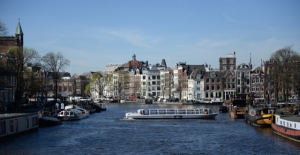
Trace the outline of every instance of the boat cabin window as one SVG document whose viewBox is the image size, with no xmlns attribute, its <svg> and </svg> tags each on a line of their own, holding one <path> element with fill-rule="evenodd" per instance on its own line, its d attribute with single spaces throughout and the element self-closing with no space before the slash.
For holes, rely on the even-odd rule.
<svg viewBox="0 0 300 155">
<path fill-rule="evenodd" d="M 10 132 L 14 132 L 14 121 L 12 120 L 10 120 Z"/>
<path fill-rule="evenodd" d="M 6 130 L 5 121 L 0 121 L 0 135 L 2 135 L 6 133 Z"/>
</svg>

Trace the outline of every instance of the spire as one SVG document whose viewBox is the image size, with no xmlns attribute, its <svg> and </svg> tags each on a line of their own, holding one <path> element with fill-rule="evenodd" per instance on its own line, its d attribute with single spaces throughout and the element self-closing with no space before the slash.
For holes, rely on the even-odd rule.
<svg viewBox="0 0 300 155">
<path fill-rule="evenodd" d="M 15 35 L 23 35 L 23 33 L 20 23 L 20 18 L 16 29 Z"/>
<path fill-rule="evenodd" d="M 165 59 L 162 59 L 161 66 L 165 66 L 166 68 L 166 63 Z"/>
</svg>

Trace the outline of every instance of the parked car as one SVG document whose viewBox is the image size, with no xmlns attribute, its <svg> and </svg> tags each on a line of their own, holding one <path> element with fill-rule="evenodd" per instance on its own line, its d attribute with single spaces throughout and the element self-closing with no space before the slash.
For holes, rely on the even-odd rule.
<svg viewBox="0 0 300 155">
<path fill-rule="evenodd" d="M 173 98 L 172 97 L 171 102 L 179 102 L 179 99 L 177 98 Z"/>
<path fill-rule="evenodd" d="M 166 98 L 160 98 L 156 101 L 160 102 L 164 102 L 162 101 Z"/>
</svg>

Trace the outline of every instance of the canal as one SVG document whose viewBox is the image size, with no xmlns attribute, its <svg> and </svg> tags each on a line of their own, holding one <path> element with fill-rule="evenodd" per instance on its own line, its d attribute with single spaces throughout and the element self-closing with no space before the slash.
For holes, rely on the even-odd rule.
<svg viewBox="0 0 300 155">
<path fill-rule="evenodd" d="M 139 154 L 285 154 L 294 155 L 299 154 L 300 150 L 300 144 L 283 138 L 273 134 L 271 128 L 264 128 L 254 127 L 248 124 L 242 119 L 231 119 L 228 113 L 220 114 L 214 119 L 174 119 L 142 120 L 124 120 L 125 112 L 133 112 L 138 109 L 181 108 L 179 109 L 202 107 L 200 106 L 187 105 L 181 106 L 177 105 L 137 104 L 125 104 L 111 103 L 106 105 L 107 111 L 92 114 L 87 118 L 82 120 L 65 122 L 61 125 L 52 127 L 39 128 L 38 130 L 0 141 L 0 155 L 16 155 L 20 154 L 24 155 L 45 154 L 76 154 L 80 155 L 85 154 L 130 154 L 134 155 Z M 210 106 L 213 110 L 217 111 L 219 106 Z"/>
</svg>

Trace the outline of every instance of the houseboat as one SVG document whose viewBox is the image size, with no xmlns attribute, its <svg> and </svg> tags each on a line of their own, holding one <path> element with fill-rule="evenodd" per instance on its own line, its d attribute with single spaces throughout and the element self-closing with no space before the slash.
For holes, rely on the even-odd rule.
<svg viewBox="0 0 300 155">
<path fill-rule="evenodd" d="M 271 125 L 274 133 L 281 136 L 292 140 L 300 143 L 300 113 L 292 115 L 291 114 L 287 115 L 283 114 L 284 115 L 278 114 L 276 114 L 273 122 Z"/>
<path fill-rule="evenodd" d="M 244 115 L 246 122 L 247 122 L 252 125 L 257 126 L 271 126 L 275 111 L 275 109 L 274 107 L 270 107 L 264 106 L 266 107 L 261 107 L 247 108 L 245 112 L 245 117 Z"/>
<path fill-rule="evenodd" d="M 71 109 L 66 109 L 59 112 L 57 116 L 57 118 L 58 118 L 65 121 L 75 120 L 79 120 L 84 118 L 89 117 L 89 111 L 82 108 L 72 108 L 74 109 L 69 108 Z"/>
<path fill-rule="evenodd" d="M 37 112 L 35 113 L 4 113 L 0 114 L 0 138 L 2 138 L 20 133 L 33 130 L 38 129 L 39 125 L 38 114 Z"/>
<path fill-rule="evenodd" d="M 137 112 L 129 112 L 125 114 L 126 118 L 129 119 L 169 119 L 180 118 L 184 119 L 191 118 L 214 118 L 219 114 L 214 112 L 211 109 L 207 108 L 198 108 L 196 109 L 151 109 L 147 110 L 141 109 L 137 110 Z"/>
</svg>

